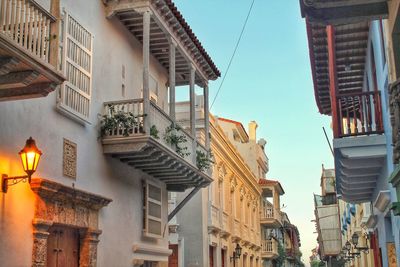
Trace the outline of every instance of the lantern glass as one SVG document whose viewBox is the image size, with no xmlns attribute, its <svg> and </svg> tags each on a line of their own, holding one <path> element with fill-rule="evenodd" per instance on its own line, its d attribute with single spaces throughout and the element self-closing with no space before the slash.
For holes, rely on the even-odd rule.
<svg viewBox="0 0 400 267">
<path fill-rule="evenodd" d="M 354 233 L 352 236 L 352 242 L 356 247 L 358 245 L 358 241 L 359 237 L 357 234 L 358 233 Z"/>
<path fill-rule="evenodd" d="M 240 258 L 241 254 L 241 251 L 242 249 L 238 243 L 235 249 L 235 253 L 238 258 Z"/>
<path fill-rule="evenodd" d="M 26 142 L 25 146 L 19 153 L 22 163 L 24 171 L 27 173 L 28 177 L 29 177 L 36 171 L 42 152 L 38 149 L 36 145 L 35 140 L 30 137 Z"/>
</svg>

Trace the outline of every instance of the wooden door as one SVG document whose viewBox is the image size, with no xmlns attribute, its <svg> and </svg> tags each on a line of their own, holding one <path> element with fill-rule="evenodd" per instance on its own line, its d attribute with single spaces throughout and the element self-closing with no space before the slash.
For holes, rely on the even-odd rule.
<svg viewBox="0 0 400 267">
<path fill-rule="evenodd" d="M 210 267 L 214 267 L 214 248 L 211 246 L 209 246 L 209 265 Z"/>
<path fill-rule="evenodd" d="M 79 267 L 79 231 L 78 229 L 60 226 L 54 226 L 49 229 L 50 234 L 48 238 L 47 257 L 47 267 Z"/>
<path fill-rule="evenodd" d="M 226 251 L 223 249 L 221 249 L 221 267 L 225 267 L 225 257 Z"/>
<path fill-rule="evenodd" d="M 168 248 L 172 250 L 172 254 L 169 257 L 168 263 L 168 267 L 178 267 L 178 245 L 176 244 L 170 244 Z"/>
</svg>

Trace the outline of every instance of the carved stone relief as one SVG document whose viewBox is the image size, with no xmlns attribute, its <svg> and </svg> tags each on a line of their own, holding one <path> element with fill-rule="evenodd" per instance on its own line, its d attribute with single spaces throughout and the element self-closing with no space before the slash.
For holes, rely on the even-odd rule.
<svg viewBox="0 0 400 267">
<path fill-rule="evenodd" d="M 101 208 L 109 204 L 112 201 L 109 199 L 51 181 L 38 178 L 34 178 L 31 183 L 31 190 L 36 193 L 35 206 L 35 211 L 33 223 L 33 240 L 32 263 L 32 267 L 45 267 L 47 259 L 47 241 L 50 234 L 48 231 L 53 224 L 58 224 L 72 227 L 80 229 L 81 240 L 79 257 L 80 261 L 79 266 L 90 267 L 96 267 L 97 261 L 97 250 L 98 236 L 102 233 L 98 228 L 98 213 Z"/>
<path fill-rule="evenodd" d="M 76 143 L 74 143 L 64 138 L 63 143 L 63 175 L 64 175 L 71 178 L 76 179 L 77 173 L 77 147 Z"/>
</svg>

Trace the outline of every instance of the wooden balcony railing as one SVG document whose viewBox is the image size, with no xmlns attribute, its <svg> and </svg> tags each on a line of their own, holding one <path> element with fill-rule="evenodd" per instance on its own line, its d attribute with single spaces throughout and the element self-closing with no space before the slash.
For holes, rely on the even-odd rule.
<svg viewBox="0 0 400 267">
<path fill-rule="evenodd" d="M 280 211 L 276 210 L 273 206 L 265 206 L 261 211 L 261 219 L 275 219 L 280 221 L 281 217 Z"/>
<path fill-rule="evenodd" d="M 261 252 L 264 253 L 272 253 L 277 254 L 278 252 L 278 248 L 277 241 L 273 239 L 269 240 L 262 240 L 261 243 Z"/>
<path fill-rule="evenodd" d="M 224 211 L 222 214 L 222 230 L 229 233 L 230 231 L 230 226 L 229 215 L 228 213 Z"/>
<path fill-rule="evenodd" d="M 164 131 L 173 124 L 178 124 L 170 118 L 163 110 L 150 100 L 150 110 L 149 114 L 143 114 L 143 99 L 129 99 L 131 100 L 113 101 L 104 103 L 104 115 L 112 116 L 121 112 L 125 114 L 129 114 L 131 117 L 135 118 L 136 122 L 132 127 L 126 129 L 119 126 L 115 127 L 113 130 L 105 132 L 103 138 L 128 137 L 136 136 L 151 135 L 151 133 L 145 133 L 143 126 L 146 119 L 149 120 L 149 125 L 156 127 L 159 132 L 159 137 L 157 140 L 165 146 L 174 151 L 176 150 L 163 138 Z M 181 144 L 182 146 L 186 148 L 183 158 L 187 161 L 196 166 L 195 158 L 192 154 L 197 152 L 192 149 L 192 143 L 194 142 L 194 138 L 182 128 L 178 133 L 185 136 L 186 142 Z M 197 149 L 207 154 L 205 147 L 198 143 Z"/>
<path fill-rule="evenodd" d="M 0 34 L 6 35 L 9 38 L 17 45 L 24 48 L 37 57 L 47 62 L 49 61 L 50 48 L 49 45 L 50 37 L 50 29 L 51 23 L 55 21 L 54 17 L 33 0 L 0 0 Z"/>
<path fill-rule="evenodd" d="M 240 221 L 238 219 L 234 219 L 233 224 L 233 235 L 238 236 L 236 237 L 240 237 L 241 236 L 241 232 Z"/>
<path fill-rule="evenodd" d="M 211 225 L 216 227 L 220 227 L 220 215 L 219 217 L 220 212 L 219 208 L 211 204 L 211 208 L 210 210 L 211 214 L 210 218 L 211 216 Z"/>
<path fill-rule="evenodd" d="M 380 91 L 375 91 L 373 92 L 367 92 L 348 94 L 341 94 L 336 97 L 337 102 L 338 126 L 338 133 L 334 133 L 336 139 L 337 138 L 352 136 L 378 134 L 382 134 L 383 132 L 382 113 Z"/>
</svg>

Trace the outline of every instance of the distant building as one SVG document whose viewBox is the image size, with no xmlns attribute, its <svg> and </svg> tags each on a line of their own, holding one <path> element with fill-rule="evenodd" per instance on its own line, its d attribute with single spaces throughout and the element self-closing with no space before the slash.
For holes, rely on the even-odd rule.
<svg viewBox="0 0 400 267">
<path fill-rule="evenodd" d="M 365 227 L 365 231 L 369 233 L 369 241 L 374 257 L 374 266 L 378 267 L 397 266 L 400 262 L 400 207 L 398 198 L 400 194 L 393 187 L 399 189 L 399 167 L 400 151 L 398 130 L 400 126 L 399 76 L 399 42 L 398 38 L 399 28 L 399 0 L 389 1 L 384 0 L 372 1 L 363 0 L 353 1 L 313 0 L 315 1 L 300 0 L 301 12 L 306 21 L 309 51 L 316 103 L 321 114 L 332 115 L 333 141 L 333 149 L 335 160 L 336 191 L 338 197 L 354 208 L 351 204 L 372 203 L 369 223 Z M 356 211 L 368 212 L 369 207 L 355 206 Z M 351 239 L 349 233 L 343 236 L 345 243 Z M 364 230 L 357 230 L 361 239 Z M 356 253 L 353 262 L 357 262 Z"/>
<path fill-rule="evenodd" d="M 198 138 L 204 141 L 204 136 L 210 134 L 211 140 L 211 149 L 213 156 L 213 164 L 211 164 L 213 181 L 210 187 L 199 192 L 193 198 L 170 222 L 170 248 L 175 252 L 170 258 L 170 266 L 230 266 L 235 262 L 237 266 L 246 266 L 257 267 L 261 266 L 260 226 L 259 222 L 261 189 L 258 185 L 258 178 L 252 171 L 245 160 L 239 152 L 234 141 L 229 138 L 229 132 L 234 132 L 237 139 L 244 144 L 252 142 L 243 126 L 239 123 L 211 116 L 210 123 L 210 132 L 205 132 L 201 122 L 204 117 L 202 100 L 198 98 L 197 111 L 199 118 L 197 126 L 200 130 Z M 188 103 L 179 103 L 177 117 L 183 125 L 188 126 L 187 122 L 184 118 L 188 110 Z M 169 199 L 171 210 L 182 201 L 187 193 L 171 193 Z M 235 249 L 238 244 L 241 248 L 240 258 L 234 258 Z M 262 161 L 264 169 L 266 163 Z"/>
</svg>

